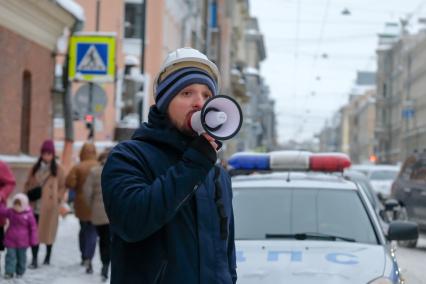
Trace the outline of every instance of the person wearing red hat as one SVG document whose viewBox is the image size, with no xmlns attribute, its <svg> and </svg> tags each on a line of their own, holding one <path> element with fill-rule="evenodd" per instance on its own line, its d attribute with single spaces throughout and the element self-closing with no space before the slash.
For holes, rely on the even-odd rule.
<svg viewBox="0 0 426 284">
<path fill-rule="evenodd" d="M 28 194 L 38 225 L 39 242 L 46 244 L 46 256 L 43 263 L 49 266 L 52 247 L 56 236 L 58 224 L 59 212 L 59 206 L 64 198 L 65 188 L 65 178 L 64 171 L 60 165 L 55 161 L 55 149 L 53 140 L 45 140 L 41 147 L 39 158 L 30 171 L 25 185 L 24 192 Z M 37 259 L 39 246 L 32 246 L 32 261 L 29 267 L 34 269 L 38 267 L 38 263 Z"/>
</svg>

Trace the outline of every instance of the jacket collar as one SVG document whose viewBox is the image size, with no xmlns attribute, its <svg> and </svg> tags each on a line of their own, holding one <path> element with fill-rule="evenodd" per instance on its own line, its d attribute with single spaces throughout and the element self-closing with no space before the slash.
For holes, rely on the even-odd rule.
<svg viewBox="0 0 426 284">
<path fill-rule="evenodd" d="M 175 149 L 182 153 L 186 148 L 188 143 L 193 140 L 194 137 L 189 136 L 182 133 L 173 125 L 167 115 L 168 114 L 161 113 L 155 105 L 152 105 L 148 117 L 148 122 L 141 125 L 135 132 L 132 137 L 132 140 L 137 140 L 148 141 L 165 145 Z"/>
</svg>

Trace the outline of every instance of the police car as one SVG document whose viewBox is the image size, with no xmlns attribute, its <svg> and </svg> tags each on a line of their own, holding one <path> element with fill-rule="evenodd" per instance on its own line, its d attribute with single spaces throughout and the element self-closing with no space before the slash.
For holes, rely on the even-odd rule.
<svg viewBox="0 0 426 284">
<path fill-rule="evenodd" d="M 365 193 L 357 183 L 335 174 L 350 166 L 350 160 L 344 154 L 314 154 L 307 152 L 279 152 L 263 154 L 241 153 L 234 154 L 229 160 L 232 178 L 238 282 L 243 284 L 258 283 L 375 283 L 404 283 L 390 241 L 413 238 L 418 233 L 416 224 L 404 222 L 394 222 L 389 224 L 389 228 L 385 235 L 374 210 Z"/>
</svg>

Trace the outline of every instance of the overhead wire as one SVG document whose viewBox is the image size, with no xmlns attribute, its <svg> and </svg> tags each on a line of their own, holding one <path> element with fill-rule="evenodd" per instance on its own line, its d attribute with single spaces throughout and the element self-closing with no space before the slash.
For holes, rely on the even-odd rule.
<svg viewBox="0 0 426 284">
<path fill-rule="evenodd" d="M 371 2 L 366 5 L 352 4 L 348 7 L 353 11 L 357 11 L 371 13 L 383 14 L 384 12 L 387 13 L 391 14 L 395 13 L 399 14 L 403 13 L 407 14 L 413 12 L 411 11 L 404 11 L 396 10 L 390 9 L 392 10 L 387 10 L 382 8 L 378 9 L 372 9 L 371 6 Z M 315 1 L 309 2 L 311 1 L 305 1 L 307 7 L 322 6 L 320 7 L 324 6 L 319 1 Z M 341 4 L 330 4 L 329 7 L 339 9 L 343 8 Z M 296 3 L 288 2 L 283 2 L 283 4 L 288 5 L 293 5 Z"/>
<path fill-rule="evenodd" d="M 293 82 L 295 82 L 297 78 L 298 74 L 298 45 L 299 41 L 300 23 L 300 19 L 301 11 L 300 9 L 302 0 L 297 0 L 296 19 L 297 19 L 296 24 L 296 29 L 294 43 L 294 53 L 293 72 Z M 293 95 L 297 94 L 298 90 L 298 85 L 296 84 L 294 85 L 293 86 L 292 95 Z"/>
<path fill-rule="evenodd" d="M 331 5 L 329 0 L 327 2 L 322 17 L 321 21 L 304 20 L 301 16 L 301 8 L 309 10 L 305 4 L 310 1 L 304 1 L 302 6 L 301 0 L 297 0 L 294 4 L 296 4 L 296 21 L 290 20 L 285 21 L 280 20 L 281 23 L 295 23 L 296 27 L 295 38 L 265 37 L 268 42 L 268 53 L 274 53 L 276 49 L 278 52 L 278 47 L 274 48 L 274 42 L 279 41 L 289 41 L 285 45 L 289 47 L 293 46 L 294 54 L 295 58 L 293 72 L 293 78 L 297 77 L 300 75 L 298 71 L 301 57 L 304 56 L 312 56 L 312 67 L 309 71 L 314 71 L 318 69 L 318 65 L 321 57 L 323 44 L 326 40 L 328 46 L 329 43 L 335 43 L 346 42 L 350 40 L 357 40 L 364 38 L 377 37 L 377 34 L 373 33 L 368 34 L 348 35 L 330 37 L 326 38 L 325 35 L 325 30 L 326 24 L 329 24 L 328 15 L 331 8 L 337 5 Z M 320 36 L 317 38 L 301 38 L 300 36 L 302 24 L 308 23 L 309 22 L 314 24 L 321 23 L 320 30 Z M 312 114 L 315 112 L 311 110 L 310 114 L 304 114 L 302 115 L 289 113 L 283 116 L 297 118 L 306 117 L 305 122 L 301 121 L 297 122 L 299 126 L 293 136 L 304 130 L 304 125 L 310 124 L 310 120 L 315 121 L 315 125 L 319 121 L 321 117 Z M 357 22 L 346 22 L 345 25 L 349 25 L 353 24 L 360 25 L 377 25 L 384 22 L 364 21 L 359 21 Z M 310 44 L 317 45 L 314 53 L 305 52 L 301 50 L 301 46 L 310 45 Z M 355 55 L 335 55 L 329 54 L 330 58 L 343 60 L 353 58 Z M 366 66 L 371 64 L 376 57 L 374 56 L 359 56 L 366 59 Z M 307 92 L 304 96 L 304 102 L 303 106 L 308 106 L 310 96 Z M 279 20 L 275 19 L 267 18 L 266 21 L 273 22 Z M 364 11 L 375 12 L 379 12 L 378 10 L 374 11 L 373 9 L 364 9 Z M 350 6 L 351 11 L 356 8 L 354 6 Z M 358 12 L 362 9 L 358 4 Z M 379 14 L 383 14 L 383 9 L 381 9 Z M 295 84 L 295 91 L 298 87 L 298 84 Z M 293 94 L 297 95 L 299 92 L 293 92 Z M 310 80 L 315 80 L 313 75 Z M 421 4 L 425 4 L 426 1 L 422 1 Z M 280 53 L 284 50 L 280 47 Z M 317 81 L 311 81 L 311 85 Z M 354 70 L 353 65 L 350 70 Z M 402 13 L 398 10 L 398 14 Z M 293 82 L 297 82 L 297 80 L 293 80 Z M 292 54 L 290 50 L 289 55 Z"/>
<path fill-rule="evenodd" d="M 326 5 L 325 5 L 323 14 L 320 29 L 320 33 L 318 39 L 318 43 L 316 49 L 315 54 L 318 54 L 320 49 L 321 49 L 324 36 L 324 33 L 329 11 L 330 4 L 330 0 L 327 0 Z M 293 137 L 297 134 L 303 134 L 304 130 L 304 124 L 307 123 L 302 120 L 299 127 L 295 128 L 298 129 L 295 131 Z M 314 56 L 311 70 L 316 70 L 317 64 L 318 56 Z M 302 105 L 306 106 L 307 104 L 308 99 L 308 95 L 305 95 L 305 103 Z"/>
</svg>

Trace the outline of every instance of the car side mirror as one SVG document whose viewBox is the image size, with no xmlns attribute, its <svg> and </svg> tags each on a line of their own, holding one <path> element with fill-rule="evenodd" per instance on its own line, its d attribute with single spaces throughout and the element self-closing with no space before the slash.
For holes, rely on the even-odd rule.
<svg viewBox="0 0 426 284">
<path fill-rule="evenodd" d="M 408 240 L 413 240 L 418 239 L 419 234 L 418 230 L 418 226 L 416 223 L 407 221 L 394 221 L 390 223 L 387 236 L 388 240 L 395 240 L 399 241 Z"/>
<path fill-rule="evenodd" d="M 377 195 L 378 199 L 382 202 L 384 202 L 385 199 L 381 193 L 377 193 Z"/>
<path fill-rule="evenodd" d="M 388 199 L 384 201 L 385 211 L 392 211 L 397 207 L 399 206 L 399 202 L 397 200 L 393 199 Z"/>
</svg>

